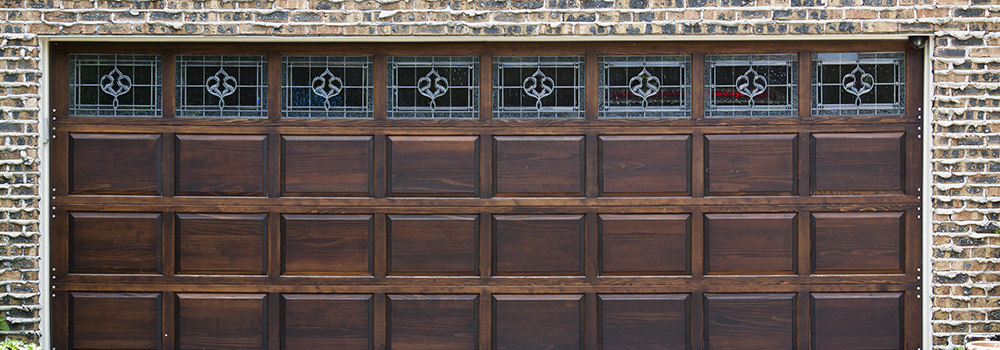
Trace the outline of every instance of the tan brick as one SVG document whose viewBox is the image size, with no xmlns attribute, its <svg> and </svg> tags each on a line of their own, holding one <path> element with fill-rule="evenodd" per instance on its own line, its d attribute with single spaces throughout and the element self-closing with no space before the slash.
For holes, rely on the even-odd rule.
<svg viewBox="0 0 1000 350">
<path fill-rule="evenodd" d="M 972 47 L 974 48 L 969 48 L 968 52 L 970 57 L 1000 57 L 1000 47 Z"/>
<path fill-rule="evenodd" d="M 962 311 L 955 311 L 951 312 L 951 320 L 963 320 L 967 321 L 976 320 L 985 320 L 985 314 L 981 312 L 974 311 L 968 310 Z"/>
<path fill-rule="evenodd" d="M 899 8 L 901 9 L 887 10 L 881 11 L 879 14 L 880 18 L 885 19 L 910 19 L 915 18 L 915 12 L 913 9 L 905 8 Z"/>
<path fill-rule="evenodd" d="M 879 12 L 874 11 L 866 9 L 845 9 L 844 12 L 844 19 L 874 19 L 879 17 Z"/>
<path fill-rule="evenodd" d="M 949 9 L 945 8 L 917 8 L 916 11 L 916 17 L 924 19 L 939 18 L 949 18 L 950 14 Z"/>
</svg>

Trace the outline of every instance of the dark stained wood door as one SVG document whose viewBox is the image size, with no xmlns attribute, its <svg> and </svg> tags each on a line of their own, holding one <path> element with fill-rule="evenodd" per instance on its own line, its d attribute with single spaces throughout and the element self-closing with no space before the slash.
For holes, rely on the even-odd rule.
<svg viewBox="0 0 1000 350">
<path fill-rule="evenodd" d="M 329 44 L 289 45 L 223 44 L 134 45 L 55 44 L 53 56 L 53 236 L 53 342 L 55 349 L 523 349 L 914 349 L 920 342 L 920 112 L 922 55 L 904 42 L 824 43 L 734 43 L 343 45 Z M 880 50 L 907 52 L 906 114 L 821 116 L 810 114 L 811 52 L 869 51 L 875 43 Z M 602 119 L 596 113 L 598 55 L 684 54 L 692 56 L 692 115 L 684 118 Z M 480 119 L 385 119 L 386 55 L 445 55 L 480 56 Z M 799 114 L 781 117 L 704 117 L 704 55 L 750 52 L 799 54 Z M 157 53 L 163 56 L 163 117 L 68 116 L 68 56 L 73 53 Z M 586 118 L 570 119 L 500 119 L 491 117 L 491 56 L 556 55 L 586 57 Z M 371 119 L 309 119 L 280 116 L 280 55 L 364 55 L 374 56 L 375 110 Z M 174 56 L 180 54 L 251 54 L 267 56 L 269 101 L 266 119 L 175 117 Z"/>
</svg>

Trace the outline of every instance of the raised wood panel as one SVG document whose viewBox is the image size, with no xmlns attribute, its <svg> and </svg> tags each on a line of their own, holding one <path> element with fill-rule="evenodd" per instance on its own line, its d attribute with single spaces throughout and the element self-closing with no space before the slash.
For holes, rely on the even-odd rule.
<svg viewBox="0 0 1000 350">
<path fill-rule="evenodd" d="M 347 350 L 372 350 L 374 331 L 372 294 L 282 294 L 282 318 L 283 336 L 282 349 L 291 350 L 340 349 Z"/>
<path fill-rule="evenodd" d="M 599 350 L 689 350 L 689 340 L 690 320 L 688 316 L 690 295 L 684 294 L 674 295 L 668 294 L 599 294 L 598 298 Z"/>
<path fill-rule="evenodd" d="M 266 294 L 220 294 L 198 293 L 177 293 L 177 348 L 182 350 L 219 349 L 266 349 L 267 328 L 266 315 Z"/>
<path fill-rule="evenodd" d="M 738 214 L 705 214 L 706 258 L 706 272 L 712 274 L 789 274 L 795 272 L 796 222 L 796 213 L 740 213 Z"/>
<path fill-rule="evenodd" d="M 450 295 L 432 294 L 426 295 L 409 294 L 405 295 L 388 295 L 388 349 L 403 350 L 464 350 L 477 348 L 479 331 L 478 320 L 478 295 Z"/>
<path fill-rule="evenodd" d="M 162 273 L 161 237 L 162 225 L 160 213 L 120 213 L 98 212 L 71 212 L 70 217 L 70 268 L 72 272 L 111 273 Z"/>
<path fill-rule="evenodd" d="M 599 248 L 600 270 L 602 275 L 672 275 L 688 273 L 690 256 L 690 214 L 652 214 L 630 215 L 601 214 L 599 218 Z"/>
<path fill-rule="evenodd" d="M 777 293 L 773 294 L 705 294 L 705 348 L 715 350 L 774 349 L 796 349 L 796 295 L 792 293 Z"/>
<path fill-rule="evenodd" d="M 904 177 L 904 133 L 899 132 L 891 133 L 847 133 L 813 134 L 812 177 L 814 194 L 859 194 L 882 193 L 902 193 Z"/>
<path fill-rule="evenodd" d="M 895 292 L 885 293 L 812 293 L 812 329 L 813 349 L 820 350 L 885 349 L 902 349 L 904 343 L 902 337 L 904 333 L 903 312 L 903 293 Z"/>
<path fill-rule="evenodd" d="M 71 310 L 70 312 L 72 349 L 147 349 L 151 350 L 160 349 L 161 329 L 161 293 L 109 293 L 71 292 L 70 297 Z"/>
<path fill-rule="evenodd" d="M 797 134 L 742 134 L 740 135 L 705 135 L 706 185 L 706 192 L 711 195 L 788 195 L 796 193 L 797 181 Z"/>
<path fill-rule="evenodd" d="M 389 215 L 388 222 L 389 237 L 388 243 L 390 275 L 478 275 L 479 215 Z"/>
<path fill-rule="evenodd" d="M 161 135 L 152 134 L 75 134 L 70 134 L 70 194 L 142 195 L 160 195 Z"/>
<path fill-rule="evenodd" d="M 495 215 L 493 226 L 493 270 L 496 275 L 583 275 L 583 215 Z"/>
<path fill-rule="evenodd" d="M 373 255 L 373 239 L 374 221 L 372 215 L 332 215 L 310 214 L 283 214 L 282 219 L 282 273 L 288 275 L 372 275 L 374 266 Z"/>
<path fill-rule="evenodd" d="M 812 213 L 814 271 L 818 273 L 902 273 L 903 261 L 904 216 L 902 212 L 885 212 L 839 213 Z"/>
<path fill-rule="evenodd" d="M 176 151 L 176 187 L 178 195 L 262 196 L 266 194 L 267 184 L 267 153 L 268 141 L 266 135 L 177 135 L 175 143 Z"/>
<path fill-rule="evenodd" d="M 579 350 L 583 348 L 583 295 L 500 295 L 493 295 L 493 350 Z"/>
<path fill-rule="evenodd" d="M 389 136 L 389 185 L 388 192 L 392 195 L 451 196 L 477 196 L 479 179 L 479 136 Z"/>
<path fill-rule="evenodd" d="M 494 193 L 498 196 L 583 196 L 584 186 L 584 136 L 495 136 L 493 141 L 494 147 Z"/>
<path fill-rule="evenodd" d="M 691 166 L 691 135 L 626 135 L 620 136 L 600 135 L 599 140 L 600 181 L 602 195 L 609 196 L 690 195 Z"/>
<path fill-rule="evenodd" d="M 283 195 L 298 196 L 371 196 L 373 184 L 373 136 L 312 136 L 282 135 L 282 158 Z"/>
<path fill-rule="evenodd" d="M 177 214 L 177 273 L 182 274 L 265 274 L 266 255 L 267 227 L 265 214 Z"/>
</svg>

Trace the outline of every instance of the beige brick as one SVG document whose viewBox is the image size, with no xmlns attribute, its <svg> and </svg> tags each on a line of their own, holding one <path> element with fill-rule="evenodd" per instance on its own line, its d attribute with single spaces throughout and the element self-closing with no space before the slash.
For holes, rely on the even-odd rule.
<svg viewBox="0 0 1000 350">
<path fill-rule="evenodd" d="M 879 18 L 879 12 L 874 11 L 866 9 L 848 9 L 844 11 L 844 19 L 872 19 Z"/>
</svg>

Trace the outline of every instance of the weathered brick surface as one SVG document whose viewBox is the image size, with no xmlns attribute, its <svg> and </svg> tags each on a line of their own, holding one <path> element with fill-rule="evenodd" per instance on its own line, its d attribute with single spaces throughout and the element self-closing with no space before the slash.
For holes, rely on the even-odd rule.
<svg viewBox="0 0 1000 350">
<path fill-rule="evenodd" d="M 815 34 L 933 34 L 935 47 L 932 57 L 932 163 L 924 166 L 933 176 L 933 188 L 923 190 L 933 201 L 932 234 L 932 309 L 928 313 L 934 334 L 934 349 L 950 349 L 968 337 L 1000 331 L 1000 271 L 1000 234 L 1000 141 L 1000 0 L 443 0 L 227 0 L 117 1 L 95 0 L 0 0 L 0 265 L 0 309 L 14 325 L 11 333 L 34 340 L 39 336 L 39 176 L 39 142 L 40 58 L 38 34 L 123 35 L 278 36 L 425 36 L 458 35 L 474 37 L 557 36 L 728 35 L 769 36 Z"/>
</svg>

